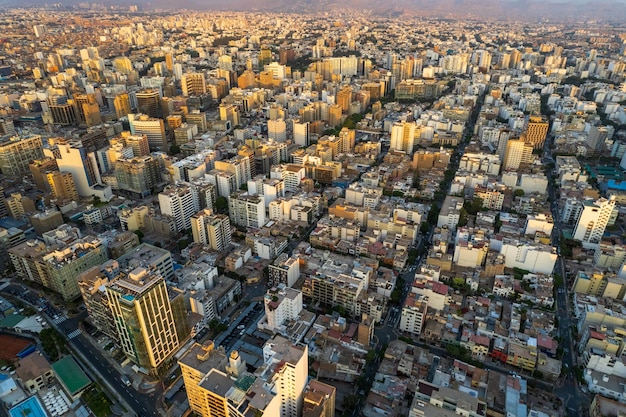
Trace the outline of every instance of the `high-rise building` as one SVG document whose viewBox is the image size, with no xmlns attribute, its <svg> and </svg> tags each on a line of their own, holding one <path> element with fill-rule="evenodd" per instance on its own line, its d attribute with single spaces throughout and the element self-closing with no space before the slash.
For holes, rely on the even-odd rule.
<svg viewBox="0 0 626 417">
<path fill-rule="evenodd" d="M 352 88 L 349 86 L 344 86 L 336 95 L 336 102 L 342 109 L 342 113 L 347 113 L 352 102 Z"/>
<path fill-rule="evenodd" d="M 219 107 L 220 120 L 226 121 L 230 121 L 233 127 L 239 125 L 240 117 L 239 109 L 236 105 L 232 104 L 226 104 L 222 103 Z"/>
<path fill-rule="evenodd" d="M 281 284 L 285 285 L 290 288 L 296 283 L 300 275 L 300 267 L 298 258 L 289 257 L 287 254 L 283 253 L 276 258 L 273 264 L 269 265 L 268 280 L 268 286 L 278 286 Z"/>
<path fill-rule="evenodd" d="M 106 289 L 118 335 L 120 344 L 125 355 L 138 366 L 148 371 L 153 375 L 158 375 L 160 370 L 169 365 L 174 355 L 189 338 L 190 332 L 183 291 L 173 288 L 167 288 L 164 278 L 157 273 L 153 273 L 142 267 L 138 267 L 125 276 L 120 276 L 107 284 Z"/>
<path fill-rule="evenodd" d="M 244 227 L 262 227 L 266 221 L 266 216 L 263 196 L 252 196 L 244 192 L 236 192 L 229 197 L 229 214 L 232 222 L 237 225 Z"/>
<path fill-rule="evenodd" d="M 159 195 L 159 204 L 162 213 L 171 216 L 175 219 L 178 232 L 188 230 L 191 226 L 191 217 L 199 211 L 199 199 L 197 194 L 190 183 L 179 183 L 175 185 L 168 185 Z"/>
<path fill-rule="evenodd" d="M 308 147 L 310 143 L 310 131 L 309 122 L 300 122 L 298 121 L 293 123 L 293 135 L 294 143 L 302 147 Z"/>
<path fill-rule="evenodd" d="M 51 157 L 45 157 L 41 159 L 33 160 L 29 165 L 29 169 L 33 178 L 35 184 L 38 189 L 45 192 L 50 192 L 50 186 L 47 179 L 47 175 L 49 172 L 58 171 L 58 167 L 55 159 Z"/>
<path fill-rule="evenodd" d="M 75 94 L 73 98 L 77 110 L 77 114 L 79 123 L 85 124 L 88 126 L 94 126 L 102 123 L 102 120 L 99 107 L 94 94 Z"/>
<path fill-rule="evenodd" d="M 127 93 L 120 93 L 115 96 L 113 103 L 116 115 L 118 119 L 126 116 L 131 113 L 131 108 L 129 96 Z"/>
<path fill-rule="evenodd" d="M 342 121 L 342 108 L 339 104 L 334 104 L 330 106 L 329 111 L 329 115 L 328 122 L 330 126 L 335 126 L 339 125 Z"/>
<path fill-rule="evenodd" d="M 167 151 L 167 139 L 164 122 L 162 119 L 150 117 L 145 114 L 130 114 L 128 117 L 132 135 L 145 135 L 148 140 L 150 150 L 154 150 Z"/>
<path fill-rule="evenodd" d="M 205 77 L 203 73 L 184 73 L 181 81 L 181 85 L 182 91 L 184 96 L 198 96 L 206 94 L 207 90 Z"/>
<path fill-rule="evenodd" d="M 129 135 L 124 138 L 125 145 L 132 148 L 134 157 L 141 157 L 150 155 L 150 151 L 148 137 L 145 135 Z"/>
<path fill-rule="evenodd" d="M 338 153 L 348 153 L 353 151 L 354 149 L 356 138 L 356 131 L 353 129 L 349 129 L 345 127 L 339 132 L 339 140 L 340 138 L 338 149 L 337 148 Z"/>
<path fill-rule="evenodd" d="M 33 27 L 34 33 L 37 38 L 43 37 L 47 32 L 47 28 L 45 25 L 41 24 L 36 24 L 38 25 L 33 25 Z"/>
<path fill-rule="evenodd" d="M 267 124 L 268 130 L 268 138 L 274 140 L 278 142 L 284 142 L 287 136 L 286 131 L 286 124 L 284 119 L 279 119 L 275 120 L 268 120 Z"/>
<path fill-rule="evenodd" d="M 419 139 L 419 133 L 417 126 L 414 122 L 398 122 L 392 126 L 390 142 L 390 149 L 401 151 L 412 154 Z"/>
<path fill-rule="evenodd" d="M 506 170 L 508 169 L 517 170 L 522 163 L 528 163 L 532 161 L 533 144 L 527 141 L 523 135 L 516 140 L 514 139 L 509 139 L 506 143 L 506 149 L 503 162 L 503 169 Z"/>
<path fill-rule="evenodd" d="M 53 96 L 48 98 L 47 103 L 53 123 L 66 126 L 72 125 L 76 123 L 78 119 L 77 110 L 73 100 L 68 100 L 67 96 Z"/>
<path fill-rule="evenodd" d="M 264 364 L 271 369 L 273 368 L 274 374 L 272 379 L 275 383 L 275 388 L 277 395 L 280 399 L 280 417 L 298 417 L 302 411 L 304 392 L 308 376 L 308 349 L 306 345 L 301 347 L 293 345 L 290 341 L 281 336 L 276 335 L 266 343 L 263 349 Z"/>
<path fill-rule="evenodd" d="M 534 149 L 543 149 L 543 148 L 548 131 L 549 125 L 548 119 L 543 116 L 530 116 L 525 133 L 526 139 L 528 142 L 532 143 Z"/>
<path fill-rule="evenodd" d="M 267 322 L 267 330 L 273 332 L 277 332 L 280 326 L 287 321 L 296 320 L 303 308 L 302 296 L 302 292 L 285 286 L 285 284 L 281 284 L 270 288 L 264 297 L 264 303 Z"/>
<path fill-rule="evenodd" d="M 583 208 L 578 218 L 573 234 L 573 238 L 582 242 L 583 248 L 588 249 L 596 249 L 600 243 L 612 213 L 615 207 L 615 196 L 612 196 L 608 199 L 602 198 L 595 200 L 591 199 L 587 199 L 582 202 Z"/>
<path fill-rule="evenodd" d="M 50 190 L 55 199 L 78 201 L 79 199 L 75 184 L 73 178 L 72 173 L 68 172 L 53 171 L 46 175 Z"/>
<path fill-rule="evenodd" d="M 212 209 L 204 209 L 195 214 L 191 218 L 191 225 L 194 242 L 198 243 L 207 244 L 213 249 L 221 252 L 229 248 L 231 244 L 231 240 L 232 232 L 229 217 L 223 214 L 214 214 Z"/>
<path fill-rule="evenodd" d="M 252 165 L 249 156 L 238 155 L 226 161 L 215 161 L 215 169 L 234 174 L 237 188 L 246 183 L 250 179 L 252 178 Z"/>
<path fill-rule="evenodd" d="M 79 196 L 89 196 L 94 195 L 94 187 L 102 184 L 99 169 L 94 152 L 88 152 L 86 147 L 84 147 L 82 142 L 78 141 L 62 142 L 57 144 L 55 149 L 46 149 L 46 153 L 50 156 L 57 154 L 56 161 L 60 171 L 71 173 Z"/>
<path fill-rule="evenodd" d="M 103 264 L 94 266 L 78 275 L 77 279 L 86 310 L 94 326 L 99 330 L 115 340 L 118 339 L 117 332 L 105 287 L 108 282 L 117 277 L 120 273 L 120 269 L 118 261 L 114 260 L 109 260 Z"/>
<path fill-rule="evenodd" d="M 108 259 L 106 250 L 101 240 L 93 236 L 86 236 L 81 239 L 74 240 L 68 245 L 55 245 L 48 247 L 42 241 L 30 240 L 9 250 L 10 257 L 17 274 L 21 279 L 33 281 L 60 294 L 64 300 L 72 300 L 80 295 L 77 279 L 77 275 L 96 265 L 100 265 Z"/>
<path fill-rule="evenodd" d="M 42 159 L 44 156 L 41 136 L 37 135 L 27 136 L 28 137 L 15 136 L 8 138 L 0 138 L 0 172 L 9 177 L 18 178 L 29 172 L 29 163 L 34 160 Z"/>
<path fill-rule="evenodd" d="M 142 156 L 144 157 L 120 158 L 115 162 L 115 175 L 119 189 L 139 198 L 143 198 L 151 194 L 153 188 L 161 182 L 161 166 L 160 161 L 151 156 Z"/>
<path fill-rule="evenodd" d="M 160 94 L 157 89 L 147 89 L 136 93 L 137 107 L 138 112 L 145 114 L 153 118 L 157 118 L 161 116 Z"/>
<path fill-rule="evenodd" d="M 13 120 L 9 118 L 0 118 L 0 135 L 7 135 L 14 136 L 17 134 L 15 128 Z"/>
<path fill-rule="evenodd" d="M 306 384 L 308 376 L 308 356 L 307 347 L 294 346 L 290 341 L 281 336 L 276 336 L 263 347 L 264 362 L 260 371 L 254 375 L 246 372 L 246 365 L 237 351 L 232 351 L 227 359 L 223 348 L 216 349 L 211 341 L 204 345 L 195 344 L 179 361 L 191 409 L 200 417 L 233 417 L 256 416 L 297 417 L 302 415 Z"/>
<path fill-rule="evenodd" d="M 335 410 L 336 388 L 332 386 L 319 381 L 320 380 L 310 380 L 308 385 L 304 394 L 304 400 L 302 417 L 335 417 Z"/>
</svg>

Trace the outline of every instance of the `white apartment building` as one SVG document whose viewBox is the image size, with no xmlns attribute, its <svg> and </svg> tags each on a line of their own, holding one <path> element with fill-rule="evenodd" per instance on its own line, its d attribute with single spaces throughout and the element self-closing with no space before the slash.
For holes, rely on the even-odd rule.
<svg viewBox="0 0 626 417">
<path fill-rule="evenodd" d="M 437 227 L 448 226 L 449 229 L 455 229 L 459 221 L 461 209 L 463 208 L 464 199 L 461 197 L 446 196 L 438 217 Z"/>
<path fill-rule="evenodd" d="M 610 199 L 602 198 L 595 200 L 587 199 L 582 202 L 583 208 L 577 221 L 573 234 L 573 238 L 582 242 L 583 248 L 588 249 L 594 249 L 598 247 L 615 206 L 615 197 L 611 195 Z"/>
<path fill-rule="evenodd" d="M 419 141 L 419 131 L 416 135 L 417 125 L 413 122 L 397 122 L 391 127 L 390 149 L 401 151 L 411 154 L 414 150 L 416 143 L 416 137 Z"/>
<path fill-rule="evenodd" d="M 504 238 L 499 253 L 505 256 L 505 266 L 508 268 L 515 268 L 524 269 L 534 273 L 552 274 L 558 255 L 553 247 L 546 245 L 534 243 L 531 241 L 523 241 L 514 239 Z"/>
<path fill-rule="evenodd" d="M 271 379 L 274 383 L 275 391 L 280 400 L 280 417 L 298 417 L 301 415 L 304 392 L 308 376 L 308 348 L 306 345 L 300 346 L 295 346 L 288 340 L 282 336 L 276 335 L 273 339 L 269 340 L 263 348 L 264 363 L 265 367 L 263 373 L 273 371 L 274 373 Z"/>
<path fill-rule="evenodd" d="M 263 196 L 265 207 L 269 207 L 270 203 L 280 197 L 285 197 L 285 186 L 283 180 L 273 179 L 274 178 L 268 179 L 263 175 L 259 175 L 247 182 L 248 188 L 248 193 L 251 195 L 258 195 Z"/>
<path fill-rule="evenodd" d="M 186 183 L 178 183 L 175 185 L 169 185 L 158 196 L 161 213 L 173 217 L 175 221 L 178 232 L 185 231 L 191 227 L 191 217 L 198 212 L 200 208 L 198 195 L 190 184 Z"/>
<path fill-rule="evenodd" d="M 230 217 L 233 223 L 239 226 L 248 227 L 262 227 L 266 222 L 266 216 L 264 200 L 262 197 L 250 195 L 244 192 L 233 193 L 229 198 L 229 211 Z"/>
<path fill-rule="evenodd" d="M 283 168 L 282 177 L 284 184 L 285 191 L 289 191 L 293 192 L 298 191 L 301 180 L 306 177 L 305 168 L 302 166 L 290 164 Z"/>
<path fill-rule="evenodd" d="M 285 322 L 291 320 L 296 320 L 303 308 L 302 296 L 302 292 L 285 286 L 283 283 L 277 287 L 269 289 L 264 297 L 265 313 L 267 321 L 267 330 L 274 332 Z"/>
<path fill-rule="evenodd" d="M 282 254 L 276 258 L 276 259 L 272 265 L 269 265 L 268 278 L 268 286 L 276 286 L 285 285 L 290 288 L 293 286 L 300 276 L 300 266 L 298 257 L 291 258 L 286 254 Z"/>
<path fill-rule="evenodd" d="M 426 315 L 428 304 L 427 297 L 420 295 L 415 295 L 411 294 L 407 297 L 401 312 L 401 317 L 399 325 L 399 330 L 416 335 L 420 335 L 426 319 Z"/>
<path fill-rule="evenodd" d="M 268 120 L 267 124 L 268 126 L 268 138 L 274 140 L 278 142 L 285 142 L 287 136 L 286 125 L 285 120 L 281 118 L 281 119 L 272 120 Z"/>
<path fill-rule="evenodd" d="M 527 216 L 524 234 L 527 235 L 534 235 L 537 231 L 544 233 L 549 236 L 551 236 L 554 224 L 553 220 L 551 216 L 546 216 L 543 212 L 538 214 L 530 214 Z"/>
</svg>

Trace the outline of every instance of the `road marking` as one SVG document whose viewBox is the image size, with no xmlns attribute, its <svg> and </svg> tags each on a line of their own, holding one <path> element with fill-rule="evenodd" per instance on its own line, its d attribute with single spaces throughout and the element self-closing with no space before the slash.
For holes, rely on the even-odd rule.
<svg viewBox="0 0 626 417">
<path fill-rule="evenodd" d="M 63 316 L 60 316 L 53 320 L 55 324 L 60 324 L 67 320 L 67 318 Z"/>
<path fill-rule="evenodd" d="M 68 338 L 71 339 L 72 339 L 78 336 L 82 333 L 80 329 L 77 329 L 67 335 Z"/>
</svg>

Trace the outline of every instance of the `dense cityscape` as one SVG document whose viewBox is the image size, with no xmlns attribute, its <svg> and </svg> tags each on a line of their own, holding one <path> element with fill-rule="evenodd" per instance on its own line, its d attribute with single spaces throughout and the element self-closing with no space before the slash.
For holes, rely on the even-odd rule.
<svg viewBox="0 0 626 417">
<path fill-rule="evenodd" d="M 626 416 L 626 31 L 623 16 L 613 16 L 613 23 L 590 19 L 535 20 L 440 17 L 395 9 L 385 13 L 308 4 L 306 13 L 150 11 L 140 6 L 56 5 L 0 9 L 0 312 L 0 417 L 198 416 L 203 417 L 500 417 Z"/>
</svg>

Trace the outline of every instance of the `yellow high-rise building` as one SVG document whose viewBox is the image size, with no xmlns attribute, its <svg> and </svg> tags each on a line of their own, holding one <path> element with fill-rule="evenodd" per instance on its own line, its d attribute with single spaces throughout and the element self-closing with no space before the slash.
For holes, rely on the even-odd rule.
<svg viewBox="0 0 626 417">
<path fill-rule="evenodd" d="M 529 163 L 532 159 L 533 146 L 531 142 L 526 141 L 524 135 L 517 139 L 511 139 L 507 142 L 503 165 L 503 169 L 510 169 L 517 170 L 522 163 Z"/>
<path fill-rule="evenodd" d="M 350 105 L 352 101 L 352 88 L 349 86 L 344 86 L 336 95 L 336 103 L 342 108 L 342 112 L 347 113 L 349 109 Z"/>
<path fill-rule="evenodd" d="M 121 347 L 126 356 L 134 363 L 156 376 L 164 366 L 168 366 L 174 355 L 190 337 L 190 331 L 185 304 L 184 295 L 180 290 L 167 288 L 164 278 L 160 274 L 153 273 L 142 267 L 138 267 L 126 276 L 121 276 L 107 284 L 106 289 L 114 319 Z"/>
<path fill-rule="evenodd" d="M 55 171 L 47 173 L 46 177 L 53 196 L 58 199 L 68 199 L 74 201 L 78 201 L 79 199 L 75 183 L 74 182 L 72 174 L 69 172 L 63 172 Z"/>
<path fill-rule="evenodd" d="M 549 124 L 548 120 L 544 117 L 540 116 L 531 116 L 528 123 L 527 128 L 525 133 L 527 141 L 533 144 L 534 149 L 542 149 L 544 145 L 546 137 L 548 132 Z"/>
<path fill-rule="evenodd" d="M 114 106 L 117 118 L 124 117 L 131 113 L 131 109 L 129 97 L 127 93 L 120 93 L 115 96 L 114 101 Z"/>
</svg>

